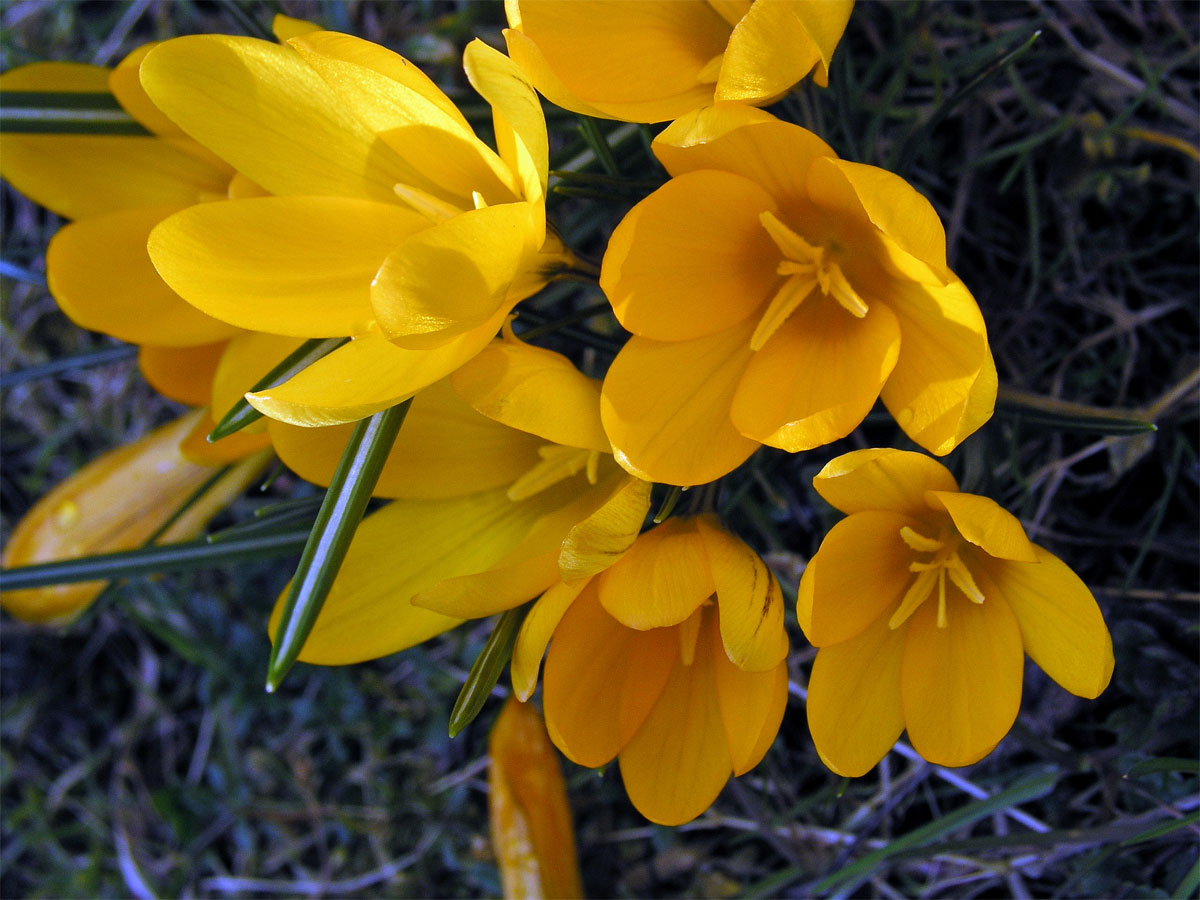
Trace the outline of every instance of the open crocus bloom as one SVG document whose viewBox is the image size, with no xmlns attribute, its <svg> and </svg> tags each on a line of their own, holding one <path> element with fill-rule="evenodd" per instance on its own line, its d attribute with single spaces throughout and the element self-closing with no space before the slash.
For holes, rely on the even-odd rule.
<svg viewBox="0 0 1200 900">
<path fill-rule="evenodd" d="M 274 195 L 192 207 L 160 224 L 150 236 L 149 252 L 161 276 L 186 299 L 211 316 L 247 329 L 301 338 L 352 336 L 351 341 L 283 384 L 249 397 L 267 416 L 303 426 L 347 423 L 397 404 L 450 373 L 488 344 L 515 303 L 536 291 L 574 259 L 546 226 L 544 210 L 548 150 L 544 120 L 536 94 L 512 61 L 476 40 L 463 58 L 470 81 L 492 106 L 499 154 L 480 141 L 448 98 L 409 62 L 378 45 L 335 32 L 313 32 L 281 46 L 253 39 L 203 35 L 171 40 L 150 53 L 141 68 L 142 84 L 157 105 L 187 133 Z"/>
<path fill-rule="evenodd" d="M 971 765 L 989 753 L 1011 727 L 1020 705 L 1024 654 L 1072 694 L 1093 699 L 1107 687 L 1114 663 L 1111 640 L 1096 601 L 1083 583 L 1061 560 L 1029 541 L 1017 519 L 988 498 L 959 492 L 954 478 L 940 463 L 918 453 L 870 448 L 835 458 L 813 480 L 822 497 L 849 516 L 831 530 L 801 578 L 798 606 L 799 623 L 818 651 L 809 685 L 808 718 L 814 743 L 823 761 L 838 774 L 857 777 L 875 766 L 905 729 L 915 749 L 930 762 L 951 766 Z"/>
<path fill-rule="evenodd" d="M 635 540 L 648 510 L 650 485 L 630 476 L 614 463 L 599 421 L 599 384 L 578 371 L 561 355 L 521 343 L 508 332 L 459 370 L 450 383 L 438 383 L 417 396 L 380 480 L 381 492 L 398 499 L 363 520 L 299 659 L 320 664 L 346 664 L 379 657 L 413 646 L 470 618 L 482 617 L 513 608 L 541 594 L 563 577 L 585 578 L 611 563 Z M 327 430 L 271 424 L 271 433 L 280 454 L 313 480 L 328 482 L 339 452 L 338 437 Z M 273 615 L 281 614 L 282 596 Z M 319 450 L 316 441 L 331 442 Z"/>
<path fill-rule="evenodd" d="M 180 444 L 203 418 L 203 411 L 194 411 L 132 443 L 102 455 L 48 493 L 20 520 L 3 552 L 3 566 L 12 567 L 134 549 L 156 537 L 159 544 L 197 537 L 211 518 L 218 514 L 259 475 L 268 461 L 265 453 L 247 456 L 212 485 L 184 512 L 172 521 L 183 505 L 220 471 L 215 466 L 196 463 L 183 456 Z M 0 597 L 0 605 L 17 618 L 35 623 L 62 624 L 74 619 L 103 592 L 106 582 L 89 582 L 5 592 Z"/>
<path fill-rule="evenodd" d="M 673 825 L 689 821 L 707 809 L 731 775 L 742 775 L 757 764 L 775 740 L 787 697 L 786 642 L 779 585 L 753 550 L 724 530 L 714 516 L 669 520 L 641 536 L 618 561 L 595 577 L 555 585 L 532 607 L 517 638 L 512 665 L 514 692 L 522 699 L 532 695 L 542 654 L 550 641 L 543 680 L 545 717 L 552 740 L 567 757 L 584 766 L 603 766 L 617 756 L 627 793 L 637 809 L 654 822 Z"/>
<path fill-rule="evenodd" d="M 853 3 L 848 0 L 807 0 L 798 3 L 775 0 L 711 0 L 702 3 L 673 0 L 505 0 L 510 27 L 504 32 L 509 53 L 546 97 L 560 107 L 593 116 L 636 122 L 667 121 L 719 100 L 762 106 L 775 101 L 810 72 L 820 86 L 827 86 L 831 56 L 846 26 Z"/>
<path fill-rule="evenodd" d="M 912 440 L 934 453 L 946 454 L 992 415 L 997 379 L 982 317 L 970 292 L 946 265 L 944 232 L 932 205 L 903 180 L 877 167 L 842 161 L 813 133 L 752 108 L 727 104 L 699 111 L 673 123 L 654 142 L 655 152 L 674 178 L 635 207 L 616 228 L 604 258 L 601 283 L 622 325 L 635 334 L 616 358 L 604 382 L 603 422 L 622 466 L 651 480 L 686 486 L 711 481 L 734 469 L 762 443 L 796 453 L 844 437 L 858 425 L 879 397 Z"/>
</svg>

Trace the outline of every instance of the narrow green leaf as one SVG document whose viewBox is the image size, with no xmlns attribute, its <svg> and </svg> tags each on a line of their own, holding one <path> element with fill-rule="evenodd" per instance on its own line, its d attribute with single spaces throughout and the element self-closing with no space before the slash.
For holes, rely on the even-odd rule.
<svg viewBox="0 0 1200 900">
<path fill-rule="evenodd" d="M 287 594 L 282 615 L 276 629 L 269 659 L 266 685 L 268 692 L 275 690 L 295 662 L 313 626 L 343 561 L 392 446 L 411 404 L 411 399 L 361 421 L 356 425 L 327 491 Z"/>
<path fill-rule="evenodd" d="M 1191 774 L 1200 773 L 1200 760 L 1188 758 L 1156 758 L 1142 761 L 1133 765 L 1126 773 L 1126 777 L 1135 777 L 1166 772 L 1185 772 Z"/>
<path fill-rule="evenodd" d="M 450 715 L 449 724 L 449 737 L 454 738 L 477 716 L 498 680 L 505 666 L 509 663 L 519 627 L 523 619 L 526 606 L 508 610 L 501 615 L 486 643 L 474 662 Z"/>
<path fill-rule="evenodd" d="M 1044 796 L 1052 790 L 1057 778 L 1057 772 L 1048 772 L 1023 778 L 1009 788 L 991 797 L 971 803 L 896 839 L 886 846 L 867 854 L 812 886 L 810 893 L 816 895 L 838 888 L 838 893 L 851 894 L 876 871 L 883 862 L 899 853 L 929 844 L 941 837 L 966 826 L 980 819 L 1024 802 Z"/>
<path fill-rule="evenodd" d="M 1187 828 L 1200 822 L 1200 812 L 1194 812 L 1186 816 L 1157 824 L 1140 833 L 1121 841 L 1121 846 L 1128 846 L 1155 839 L 1183 828 Z"/>
<path fill-rule="evenodd" d="M 151 134 L 122 108 L 114 96 L 108 93 L 94 92 L 5 91 L 0 109 L 0 133 L 108 135 L 147 136 Z"/>
<path fill-rule="evenodd" d="M 1200 888 L 1200 857 L 1195 863 L 1179 884 L 1171 896 L 1177 898 L 1189 898 L 1196 894 L 1198 886 Z"/>
<path fill-rule="evenodd" d="M 652 520 L 654 524 L 660 524 L 666 520 L 671 514 L 675 508 L 685 489 L 679 486 L 671 485 L 668 490 Z"/>
<path fill-rule="evenodd" d="M 251 387 L 251 393 L 279 385 L 347 342 L 350 338 L 308 339 Z M 207 437 L 208 442 L 215 442 L 239 431 L 260 418 L 263 414 L 251 406 L 244 396 L 223 416 Z"/>
<path fill-rule="evenodd" d="M 595 119 L 582 115 L 578 117 L 579 122 L 578 127 L 581 135 L 607 174 L 615 178 L 620 177 L 620 172 L 613 156 L 611 147 L 600 130 Z"/>
<path fill-rule="evenodd" d="M 1133 411 L 1108 409 L 1038 395 L 1017 389 L 1001 386 L 998 392 L 996 410 L 998 414 L 1020 417 L 1022 421 L 1064 430 L 1119 436 L 1157 431 L 1156 425 Z"/>
<path fill-rule="evenodd" d="M 139 349 L 133 345 L 121 345 L 90 353 L 61 358 L 13 372 L 0 374 L 0 388 L 10 388 L 26 382 L 78 369 L 96 367 L 135 358 Z"/>
<path fill-rule="evenodd" d="M 241 539 L 215 544 L 202 540 L 161 545 L 133 550 L 0 570 L 0 589 L 17 590 L 61 584 L 104 580 L 217 567 L 230 563 L 294 554 L 303 547 L 308 536 L 308 531 L 290 531 L 282 533 Z"/>
</svg>

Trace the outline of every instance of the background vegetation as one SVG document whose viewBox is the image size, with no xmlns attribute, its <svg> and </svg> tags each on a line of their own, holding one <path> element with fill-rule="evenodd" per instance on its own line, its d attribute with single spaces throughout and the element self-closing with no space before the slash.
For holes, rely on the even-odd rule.
<svg viewBox="0 0 1200 900">
<path fill-rule="evenodd" d="M 970 769 L 946 771 L 917 759 L 902 746 L 869 776 L 848 783 L 823 769 L 806 734 L 802 692 L 812 655 L 793 621 L 792 705 L 764 765 L 730 785 L 709 813 L 682 829 L 651 827 L 628 806 L 615 768 L 601 775 L 566 764 L 587 890 L 592 896 L 1196 896 L 1198 858 L 1197 449 L 1197 131 L 1200 7 L 1193 3 L 964 2 L 859 4 L 835 60 L 830 91 L 806 87 L 778 111 L 819 131 L 843 157 L 896 168 L 931 198 L 946 223 L 951 262 L 984 308 L 1003 386 L 1155 421 L 1157 433 L 1114 436 L 1074 414 L 1036 412 L 1012 400 L 949 461 L 969 488 L 998 498 L 1093 587 L 1113 632 L 1118 663 L 1111 688 L 1095 703 L 1073 699 L 1029 665 L 1021 720 L 992 756 Z M 485 739 L 497 702 L 453 742 L 445 734 L 450 704 L 491 626 L 480 622 L 398 656 L 343 670 L 299 666 L 276 695 L 263 694 L 266 614 L 295 561 L 279 560 L 178 577 L 133 579 L 113 588 L 81 621 L 58 633 L 4 620 L 0 661 L 0 896 L 496 896 L 501 890 L 487 840 Z M 43 283 L 43 249 L 59 222 L 5 188 L 0 350 L 3 362 L 3 534 L 48 488 L 94 456 L 167 420 L 173 411 L 143 383 L 130 356 L 48 372 L 45 364 L 114 349 L 113 341 L 77 330 L 56 308 Z M 481 2 L 47 2 L 11 0 L 0 7 L 0 68 L 51 58 L 112 64 L 138 43 L 187 33 L 263 29 L 275 8 L 378 41 L 409 56 L 467 98 L 457 54 L 472 35 L 497 42 L 501 5 Z M 864 444 L 904 446 L 900 432 L 881 414 L 843 444 L 796 457 L 762 452 L 728 482 L 720 503 L 730 522 L 768 557 L 788 591 L 833 518 L 808 485 L 828 457 Z M 625 184 L 565 180 L 551 213 L 573 243 L 596 254 L 642 183 L 663 178 L 634 131 L 605 123 Z M 575 358 L 598 373 L 611 357 L 615 327 L 596 317 L 548 345 L 588 348 Z M 558 166 L 585 150 L 572 117 L 554 113 Z M 532 304 L 545 317 L 602 299 L 586 286 Z M 287 475 L 266 493 L 239 502 L 231 520 L 296 489 Z"/>
</svg>

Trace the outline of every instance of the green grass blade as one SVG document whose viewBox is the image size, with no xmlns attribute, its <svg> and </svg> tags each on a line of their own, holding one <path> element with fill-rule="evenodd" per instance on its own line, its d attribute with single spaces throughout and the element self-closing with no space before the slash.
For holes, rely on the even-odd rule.
<svg viewBox="0 0 1200 900">
<path fill-rule="evenodd" d="M 837 889 L 840 894 L 850 894 L 873 874 L 881 864 L 890 858 L 905 851 L 924 846 L 979 819 L 1027 801 L 1044 796 L 1052 790 L 1057 779 L 1057 772 L 1048 772 L 1024 778 L 1009 788 L 987 799 L 976 801 L 943 816 L 895 840 L 886 846 L 867 854 L 818 882 L 812 888 L 811 893 L 817 895 Z"/>
<path fill-rule="evenodd" d="M 477 657 L 459 694 L 449 718 L 449 737 L 454 738 L 477 716 L 510 659 L 520 624 L 524 616 L 525 606 L 508 610 L 501 615 L 485 645 Z"/>
<path fill-rule="evenodd" d="M 309 339 L 286 357 L 252 387 L 250 393 L 276 386 L 288 380 L 301 371 L 347 342 L 349 338 Z M 235 433 L 261 418 L 263 414 L 251 406 L 244 396 L 223 416 L 207 437 L 208 442 L 214 442 Z"/>
<path fill-rule="evenodd" d="M 1023 422 L 1063 430 L 1118 436 L 1137 434 L 1157 431 L 1157 426 L 1133 411 L 1107 409 L 1038 395 L 1012 388 L 1000 386 L 995 407 L 998 414 L 1020 417 Z"/>
<path fill-rule="evenodd" d="M 0 108 L 0 133 L 15 134 L 61 134 L 149 136 L 149 132 L 123 109 L 113 95 L 105 93 L 22 91 L 6 91 L 3 95 L 3 104 Z"/>
<path fill-rule="evenodd" d="M 230 563 L 293 554 L 303 547 L 308 535 L 307 531 L 290 531 L 269 535 L 235 540 L 211 545 L 205 540 L 162 545 L 134 550 L 0 570 L 0 589 L 17 590 L 61 584 L 93 581 L 219 567 Z"/>
<path fill-rule="evenodd" d="M 123 345 L 100 350 L 95 352 L 57 359 L 16 371 L 0 375 L 0 388 L 6 389 L 30 381 L 77 369 L 88 368 L 120 362 L 136 357 L 139 348 L 133 345 Z"/>
<path fill-rule="evenodd" d="M 411 404 L 411 399 L 357 423 L 327 491 L 287 594 L 282 615 L 276 629 L 268 662 L 267 691 L 274 691 L 295 662 L 313 626 L 343 561 L 392 446 Z"/>
<path fill-rule="evenodd" d="M 1175 898 L 1189 898 L 1196 894 L 1197 888 L 1200 887 L 1200 857 L 1184 877 L 1174 891 L 1171 896 Z"/>
</svg>

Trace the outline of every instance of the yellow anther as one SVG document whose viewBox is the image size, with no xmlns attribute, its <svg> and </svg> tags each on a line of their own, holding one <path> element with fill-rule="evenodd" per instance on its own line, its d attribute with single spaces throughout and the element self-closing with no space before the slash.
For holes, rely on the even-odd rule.
<svg viewBox="0 0 1200 900">
<path fill-rule="evenodd" d="M 900 535 L 903 541 L 912 549 L 919 552 L 935 552 L 942 549 L 945 545 L 942 541 L 925 536 L 908 526 L 903 526 L 900 530 Z"/>
<path fill-rule="evenodd" d="M 539 462 L 514 482 L 507 491 L 507 495 L 510 500 L 517 501 L 529 498 L 590 467 L 594 468 L 599 463 L 591 464 L 590 455 L 600 456 L 597 451 L 552 444 L 548 444 L 538 448 Z"/>
<path fill-rule="evenodd" d="M 397 184 L 392 188 L 399 198 L 413 209 L 435 223 L 446 220 L 464 211 L 451 204 L 415 186 L 403 184 Z"/>
</svg>

